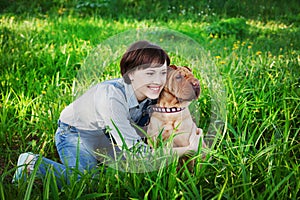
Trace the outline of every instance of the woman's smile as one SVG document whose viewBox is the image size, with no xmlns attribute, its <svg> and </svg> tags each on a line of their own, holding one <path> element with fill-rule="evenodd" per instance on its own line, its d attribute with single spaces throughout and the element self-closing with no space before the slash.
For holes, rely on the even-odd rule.
<svg viewBox="0 0 300 200">
<path fill-rule="evenodd" d="M 154 91 L 155 92 L 160 92 L 161 86 L 157 86 L 149 85 L 148 87 L 149 89 Z"/>
</svg>

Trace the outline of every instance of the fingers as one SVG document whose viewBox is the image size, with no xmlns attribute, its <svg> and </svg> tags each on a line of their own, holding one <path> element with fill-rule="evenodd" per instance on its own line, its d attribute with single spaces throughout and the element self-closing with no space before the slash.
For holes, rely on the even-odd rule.
<svg viewBox="0 0 300 200">
<path fill-rule="evenodd" d="M 205 148 L 207 147 L 206 143 L 204 141 L 203 134 L 203 130 L 201 128 L 197 128 L 196 130 L 196 134 L 191 134 L 190 138 L 189 139 L 190 144 L 190 148 L 196 150 L 198 149 L 199 142 L 202 141 L 202 147 Z"/>
<path fill-rule="evenodd" d="M 190 134 L 192 135 L 190 136 L 189 141 L 190 145 L 189 145 L 191 150 L 197 151 L 199 143 L 201 136 L 197 134 L 198 135 L 194 134 Z"/>
<path fill-rule="evenodd" d="M 203 130 L 201 128 L 197 128 L 196 133 L 198 135 L 203 135 Z"/>
</svg>

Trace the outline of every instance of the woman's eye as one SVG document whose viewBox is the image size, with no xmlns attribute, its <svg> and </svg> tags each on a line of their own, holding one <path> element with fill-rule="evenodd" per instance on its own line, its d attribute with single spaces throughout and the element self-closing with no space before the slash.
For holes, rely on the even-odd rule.
<svg viewBox="0 0 300 200">
<path fill-rule="evenodd" d="M 155 74 L 153 73 L 150 72 L 146 73 L 146 75 L 151 76 Z"/>
<path fill-rule="evenodd" d="M 162 75 L 166 75 L 168 73 L 166 72 L 162 72 Z"/>
</svg>

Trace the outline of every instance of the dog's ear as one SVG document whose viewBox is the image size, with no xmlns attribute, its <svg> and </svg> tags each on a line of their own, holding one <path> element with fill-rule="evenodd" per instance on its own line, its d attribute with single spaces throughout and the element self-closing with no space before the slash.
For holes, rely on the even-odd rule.
<svg viewBox="0 0 300 200">
<path fill-rule="evenodd" d="M 182 66 L 187 69 L 191 72 L 192 72 L 192 69 L 187 66 Z"/>
<path fill-rule="evenodd" d="M 169 67 L 175 70 L 177 69 L 177 66 L 173 65 L 169 65 Z"/>
</svg>

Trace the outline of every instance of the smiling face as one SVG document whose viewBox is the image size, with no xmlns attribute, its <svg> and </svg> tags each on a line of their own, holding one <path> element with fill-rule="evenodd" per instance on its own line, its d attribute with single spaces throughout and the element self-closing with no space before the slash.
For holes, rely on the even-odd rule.
<svg viewBox="0 0 300 200">
<path fill-rule="evenodd" d="M 167 71 L 167 64 L 165 61 L 165 64 L 159 67 L 150 67 L 143 69 L 139 69 L 132 72 L 128 75 L 131 81 L 132 86 L 135 92 L 136 98 L 137 96 L 138 101 L 141 101 L 147 98 L 153 99 L 157 99 L 159 97 L 160 93 L 165 85 L 166 81 Z"/>
</svg>

